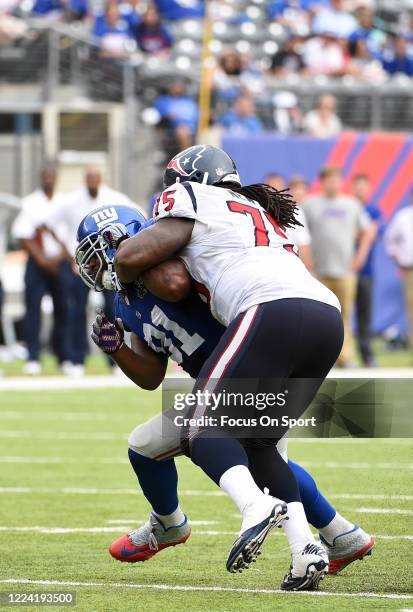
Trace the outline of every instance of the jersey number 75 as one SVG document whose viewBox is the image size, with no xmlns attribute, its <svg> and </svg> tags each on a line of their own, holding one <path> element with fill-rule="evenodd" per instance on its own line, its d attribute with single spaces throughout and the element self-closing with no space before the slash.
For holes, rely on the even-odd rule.
<svg viewBox="0 0 413 612">
<path fill-rule="evenodd" d="M 255 246 L 269 246 L 269 237 L 267 228 L 264 219 L 266 219 L 271 225 L 277 235 L 287 240 L 287 237 L 275 220 L 271 216 L 268 212 L 260 210 L 251 205 L 235 201 L 227 201 L 227 205 L 230 211 L 250 216 L 252 220 L 255 230 Z"/>
</svg>

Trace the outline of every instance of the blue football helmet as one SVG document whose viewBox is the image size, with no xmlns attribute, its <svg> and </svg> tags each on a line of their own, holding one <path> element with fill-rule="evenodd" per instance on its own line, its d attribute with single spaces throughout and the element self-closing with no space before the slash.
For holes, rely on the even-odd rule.
<svg viewBox="0 0 413 612">
<path fill-rule="evenodd" d="M 87 286 L 97 291 L 102 291 L 106 289 L 116 289 L 116 275 L 112 265 L 116 251 L 116 245 L 108 239 L 106 235 L 119 235 L 125 238 L 131 237 L 140 231 L 144 225 L 148 227 L 149 223 L 140 211 L 130 206 L 121 205 L 119 206 L 102 206 L 92 211 L 84 217 L 78 227 L 77 236 L 78 244 L 75 255 L 75 260 L 81 277 Z"/>
</svg>

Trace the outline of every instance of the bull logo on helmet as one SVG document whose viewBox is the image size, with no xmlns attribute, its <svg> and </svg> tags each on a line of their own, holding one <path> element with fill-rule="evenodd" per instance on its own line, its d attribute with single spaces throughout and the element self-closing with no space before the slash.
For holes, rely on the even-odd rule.
<svg viewBox="0 0 413 612">
<path fill-rule="evenodd" d="M 202 156 L 205 150 L 205 146 L 201 146 L 200 149 L 192 159 L 191 156 L 186 155 L 186 151 L 173 158 L 167 165 L 167 169 L 171 169 L 175 171 L 182 176 L 187 177 L 191 176 L 197 169 L 196 167 L 196 163 Z M 191 167 L 190 165 L 191 161 L 192 161 Z"/>
</svg>

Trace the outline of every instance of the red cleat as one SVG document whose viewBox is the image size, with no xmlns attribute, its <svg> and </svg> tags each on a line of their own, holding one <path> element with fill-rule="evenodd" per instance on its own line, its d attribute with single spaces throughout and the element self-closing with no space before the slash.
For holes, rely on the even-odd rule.
<svg viewBox="0 0 413 612">
<path fill-rule="evenodd" d="M 329 568 L 328 572 L 331 576 L 337 574 L 354 561 L 359 560 L 371 555 L 375 544 L 374 537 L 367 534 L 359 526 L 355 525 L 353 529 L 349 532 L 336 537 L 332 545 L 328 543 L 322 536 L 320 538 L 328 553 L 329 561 Z"/>
<path fill-rule="evenodd" d="M 142 562 L 149 559 L 160 551 L 168 547 L 184 543 L 189 538 L 191 531 L 187 519 L 181 525 L 165 529 L 156 516 L 152 514 L 149 521 L 143 526 L 132 532 L 123 536 L 111 544 L 109 551 L 112 557 L 123 562 Z"/>
</svg>

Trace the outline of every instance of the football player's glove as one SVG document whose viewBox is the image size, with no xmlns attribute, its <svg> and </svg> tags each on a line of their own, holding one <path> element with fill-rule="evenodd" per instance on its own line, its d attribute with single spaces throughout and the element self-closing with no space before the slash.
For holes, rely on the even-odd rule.
<svg viewBox="0 0 413 612">
<path fill-rule="evenodd" d="M 91 338 L 100 349 L 107 354 L 112 355 L 118 351 L 124 345 L 124 327 L 121 319 L 116 318 L 114 323 L 111 323 L 108 319 L 104 311 L 99 309 L 95 321 L 92 326 Z"/>
</svg>

